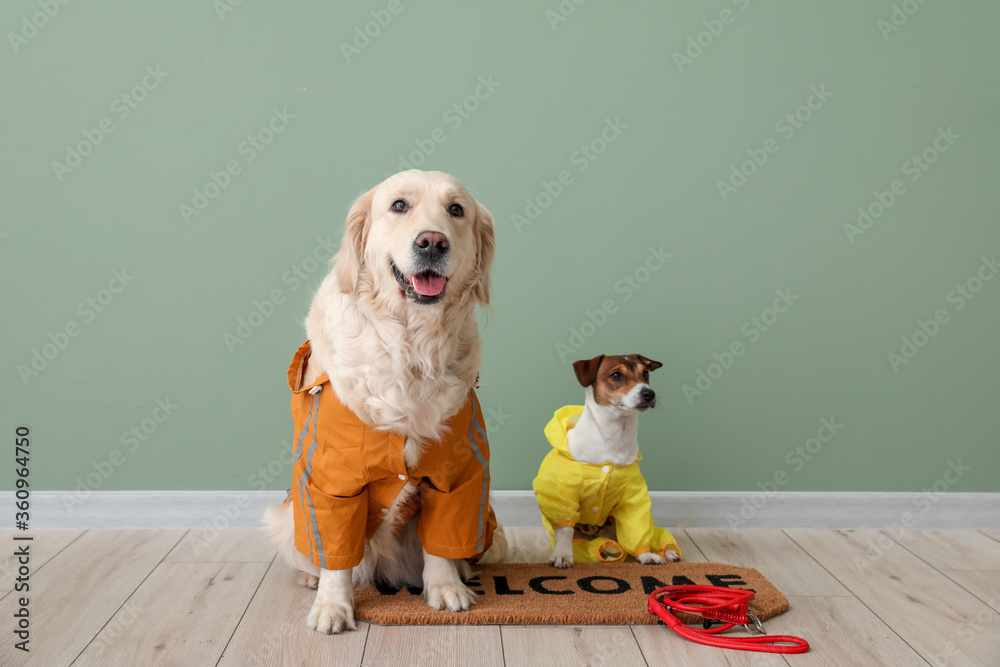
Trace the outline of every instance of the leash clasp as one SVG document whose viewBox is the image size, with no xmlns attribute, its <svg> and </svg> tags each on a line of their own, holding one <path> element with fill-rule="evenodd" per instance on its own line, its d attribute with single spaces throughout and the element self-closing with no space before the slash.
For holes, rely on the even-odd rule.
<svg viewBox="0 0 1000 667">
<path fill-rule="evenodd" d="M 747 617 L 754 622 L 754 627 L 752 627 L 748 624 L 742 624 L 742 626 L 750 635 L 768 635 L 758 617 L 748 608 L 746 612 Z"/>
</svg>

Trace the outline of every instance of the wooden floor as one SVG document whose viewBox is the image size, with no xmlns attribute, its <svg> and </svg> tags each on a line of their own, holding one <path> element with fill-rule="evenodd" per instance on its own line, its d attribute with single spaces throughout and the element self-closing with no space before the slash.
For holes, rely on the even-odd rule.
<svg viewBox="0 0 1000 667">
<path fill-rule="evenodd" d="M 1000 665 L 1000 531 L 938 531 L 893 533 L 874 531 L 741 531 L 689 529 L 674 531 L 687 561 L 718 561 L 757 568 L 790 599 L 791 611 L 766 622 L 768 632 L 802 635 L 812 643 L 811 653 L 787 657 L 721 650 L 688 643 L 661 626 L 458 626 L 408 627 L 359 624 L 359 630 L 334 637 L 310 632 L 303 623 L 314 593 L 295 584 L 293 573 L 254 530 L 232 530 L 214 534 L 185 530 L 37 532 L 31 545 L 30 654 L 15 650 L 11 633 L 20 593 L 12 593 L 16 568 L 11 531 L 1 532 L 4 556 L 0 563 L 0 616 L 3 620 L 0 665 L 177 665 L 187 667 L 202 665 L 514 665 L 833 665 Z M 543 557 L 548 540 L 538 530 L 509 530 L 514 558 L 533 562 Z"/>
</svg>

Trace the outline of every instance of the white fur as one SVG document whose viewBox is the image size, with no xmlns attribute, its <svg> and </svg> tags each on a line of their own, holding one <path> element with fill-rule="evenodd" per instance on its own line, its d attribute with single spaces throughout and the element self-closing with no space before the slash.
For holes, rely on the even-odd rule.
<svg viewBox="0 0 1000 667">
<path fill-rule="evenodd" d="M 600 464 L 608 462 L 618 466 L 630 465 L 637 460 L 639 452 L 637 439 L 639 407 L 642 403 L 639 395 L 642 390 L 650 388 L 648 384 L 637 383 L 621 400 L 612 405 L 601 405 L 596 402 L 592 386 L 586 388 L 584 409 L 575 425 L 567 434 L 567 445 L 572 458 L 581 463 Z M 568 568 L 574 564 L 572 545 L 574 526 L 555 529 L 554 544 L 550 564 L 559 568 Z M 658 553 L 646 552 L 637 557 L 638 562 L 645 564 L 658 564 L 666 562 Z M 665 551 L 666 560 L 673 562 L 680 561 L 680 556 L 674 550 Z"/>
<path fill-rule="evenodd" d="M 368 425 L 405 434 L 404 459 L 408 469 L 416 465 L 428 443 L 442 436 L 445 422 L 460 410 L 476 380 L 481 359 L 481 346 L 474 306 L 489 302 L 489 274 L 494 245 L 492 217 L 452 175 L 413 170 L 395 175 L 359 198 L 350 210 L 343 242 L 330 271 L 315 295 L 305 324 L 312 351 L 303 381 L 307 385 L 325 371 L 339 399 Z M 468 563 L 431 556 L 422 549 L 412 521 L 400 528 L 402 506 L 419 489 L 407 484 L 394 502 L 388 515 L 365 547 L 364 559 L 352 572 L 321 570 L 296 551 L 291 505 L 269 508 L 264 524 L 287 562 L 305 573 L 307 586 L 318 576 L 318 590 L 306 624 L 317 631 L 336 633 L 353 627 L 353 586 L 370 586 L 378 579 L 393 585 L 424 585 L 428 605 L 436 609 L 467 610 L 476 597 L 461 581 L 472 574 Z M 403 296 L 390 267 L 392 263 L 407 276 L 420 270 L 413 251 L 414 239 L 426 230 L 443 233 L 450 244 L 442 274 L 448 279 L 443 298 L 435 304 L 414 303 Z M 404 215 L 391 211 L 392 203 L 402 197 L 408 205 Z M 497 561 L 496 548 L 505 548 L 506 540 L 496 540 L 485 556 Z M 456 202 L 465 209 L 459 218 L 448 211 Z"/>
<path fill-rule="evenodd" d="M 307 627 L 325 634 L 336 634 L 347 629 L 356 629 L 354 617 L 353 587 L 350 570 L 331 570 L 321 569 L 316 596 L 307 617 Z"/>
<path fill-rule="evenodd" d="M 644 564 L 663 564 L 667 561 L 658 554 L 648 551 L 637 556 L 637 562 Z M 664 552 L 669 556 L 671 554 L 677 555 L 675 551 L 669 550 L 671 551 Z M 673 563 L 680 559 L 679 557 L 675 558 L 671 557 L 670 559 Z"/>
<path fill-rule="evenodd" d="M 637 404 L 632 395 L 650 386 L 638 383 L 619 404 L 607 406 L 599 405 L 594 398 L 593 387 L 586 387 L 584 409 L 575 426 L 567 433 L 568 448 L 573 459 L 579 462 L 598 464 L 609 462 L 616 465 L 629 465 L 637 460 L 639 452 L 637 438 L 639 413 L 636 408 L 623 406 Z"/>
<path fill-rule="evenodd" d="M 462 611 L 466 610 L 476 602 L 476 594 L 467 587 L 462 581 L 456 561 L 432 555 L 423 550 L 424 563 L 423 576 L 424 595 L 429 606 L 436 610 Z"/>
<path fill-rule="evenodd" d="M 574 564 L 574 558 L 572 548 L 572 543 L 574 532 L 574 526 L 566 526 L 555 529 L 553 550 L 549 562 L 549 564 L 557 568 L 564 569 L 570 567 Z"/>
</svg>

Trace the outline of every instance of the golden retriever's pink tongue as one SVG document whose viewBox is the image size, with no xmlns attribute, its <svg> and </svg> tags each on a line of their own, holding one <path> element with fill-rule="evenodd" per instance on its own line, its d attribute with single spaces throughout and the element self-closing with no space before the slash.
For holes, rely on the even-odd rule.
<svg viewBox="0 0 1000 667">
<path fill-rule="evenodd" d="M 411 283 L 415 291 L 424 296 L 437 296 L 444 290 L 446 283 L 446 278 L 441 276 L 433 275 L 415 275 L 411 277 Z"/>
</svg>

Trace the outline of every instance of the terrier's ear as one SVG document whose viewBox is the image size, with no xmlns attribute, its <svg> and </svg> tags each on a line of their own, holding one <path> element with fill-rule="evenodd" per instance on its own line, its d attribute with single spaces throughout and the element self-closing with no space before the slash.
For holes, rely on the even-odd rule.
<svg viewBox="0 0 1000 667">
<path fill-rule="evenodd" d="M 576 376 L 580 384 L 584 387 L 590 387 L 596 380 L 599 368 L 603 360 L 605 355 L 601 355 L 592 359 L 576 361 L 573 365 Z"/>
<path fill-rule="evenodd" d="M 663 364 L 657 361 L 652 360 L 642 355 L 635 355 L 642 364 L 651 372 L 663 366 Z"/>
</svg>

